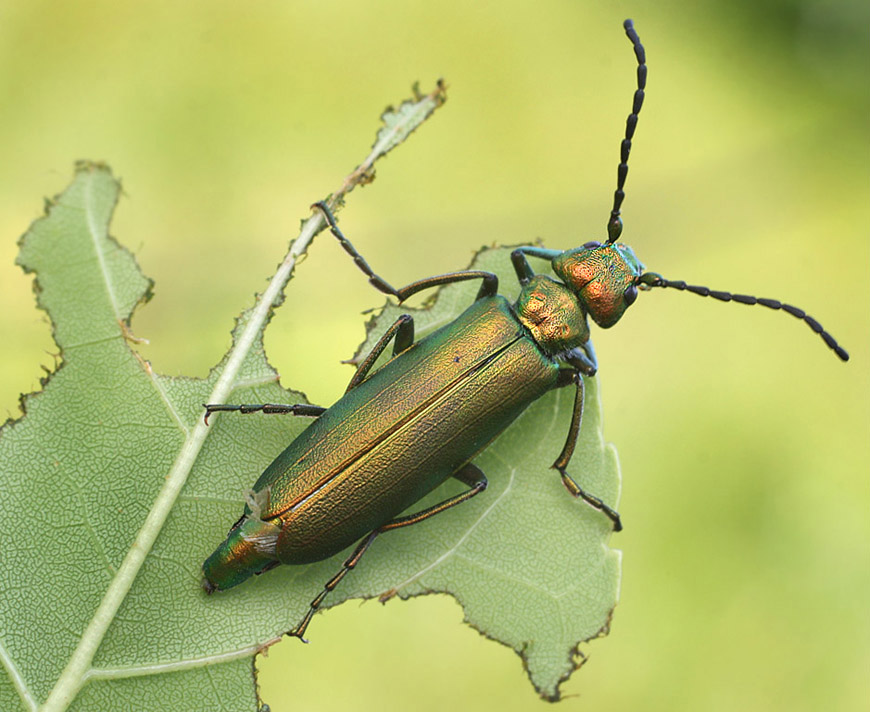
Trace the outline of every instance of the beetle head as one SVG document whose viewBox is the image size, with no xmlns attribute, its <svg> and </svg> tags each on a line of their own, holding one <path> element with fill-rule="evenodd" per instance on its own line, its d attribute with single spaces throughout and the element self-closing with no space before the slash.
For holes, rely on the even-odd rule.
<svg viewBox="0 0 870 712">
<path fill-rule="evenodd" d="M 576 295 L 596 324 L 603 328 L 609 328 L 618 322 L 627 308 L 635 301 L 640 283 L 640 278 L 644 268 L 629 246 L 619 243 L 605 243 L 589 242 L 581 247 L 566 251 L 553 260 L 552 265 L 554 272 Z"/>
</svg>

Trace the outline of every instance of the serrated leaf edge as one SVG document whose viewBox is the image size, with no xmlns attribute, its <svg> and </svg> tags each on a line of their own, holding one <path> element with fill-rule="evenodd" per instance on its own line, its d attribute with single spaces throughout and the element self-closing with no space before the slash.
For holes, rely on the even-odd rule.
<svg viewBox="0 0 870 712">
<path fill-rule="evenodd" d="M 205 422 L 200 420 L 186 438 L 160 492 L 154 502 L 130 549 L 118 569 L 93 617 L 84 631 L 66 666 L 41 709 L 45 712 L 61 712 L 69 706 L 92 673 L 91 663 L 121 604 L 124 600 L 176 501 L 198 456 L 208 432 Z M 282 301 L 284 288 L 291 278 L 297 262 L 302 258 L 316 235 L 327 226 L 321 212 L 316 212 L 303 222 L 300 232 L 266 289 L 258 298 L 243 329 L 231 348 L 229 355 L 209 397 L 209 402 L 224 402 L 235 387 L 235 380 L 245 359 L 268 320 L 272 309 Z M 370 171 L 376 161 L 398 145 L 443 103 L 444 85 L 440 81 L 435 90 L 417 102 L 426 105 L 422 111 L 412 111 L 376 141 L 369 155 L 345 181 L 329 202 L 337 203 L 358 184 L 370 181 Z M 22 688 L 22 699 L 31 698 L 26 688 Z M 406 135 L 399 141 L 394 140 L 402 130 Z M 157 382 L 149 368 L 151 379 Z M 248 654 L 254 654 L 258 650 L 252 649 Z"/>
</svg>

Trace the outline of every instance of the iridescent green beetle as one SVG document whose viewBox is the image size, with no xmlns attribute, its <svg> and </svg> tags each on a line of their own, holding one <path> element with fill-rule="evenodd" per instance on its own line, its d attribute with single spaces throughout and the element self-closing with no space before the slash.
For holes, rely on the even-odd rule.
<svg viewBox="0 0 870 712">
<path fill-rule="evenodd" d="M 357 548 L 314 600 L 305 616 L 290 634 L 302 638 L 311 618 L 327 595 L 355 565 L 380 533 L 418 523 L 486 490 L 487 478 L 471 461 L 535 400 L 551 389 L 575 385 L 575 403 L 565 444 L 553 466 L 572 495 L 583 499 L 611 520 L 615 531 L 622 529 L 619 515 L 601 499 L 583 490 L 567 471 L 581 425 L 584 396 L 584 376 L 594 376 L 598 365 L 589 337 L 588 316 L 603 329 L 615 325 L 642 290 L 666 286 L 724 300 L 781 309 L 805 321 L 844 362 L 849 356 L 816 321 L 797 308 L 777 301 L 715 291 L 668 280 L 645 269 L 628 246 L 616 242 L 623 230 L 620 215 L 631 143 L 644 97 L 647 72 L 644 50 L 629 19 L 624 25 L 637 57 L 637 87 L 621 147 L 617 185 L 604 243 L 592 242 L 566 252 L 538 247 L 520 247 L 511 256 L 522 289 L 514 305 L 498 294 L 498 278 L 490 272 L 471 270 L 430 277 L 397 290 L 375 273 L 338 228 L 326 203 L 318 203 L 332 232 L 375 288 L 402 301 L 419 291 L 453 282 L 481 279 L 477 300 L 455 320 L 415 344 L 413 317 L 404 314 L 384 334 L 358 368 L 343 397 L 329 409 L 305 404 L 207 405 L 206 417 L 217 411 L 286 413 L 317 418 L 280 454 L 255 483 L 244 512 L 225 540 L 203 564 L 205 590 L 210 593 L 237 585 L 280 564 L 307 564 L 324 559 L 359 541 Z M 399 515 L 452 476 L 467 485 L 467 490 L 413 515 Z M 534 272 L 526 257 L 548 259 L 558 280 Z M 392 341 L 394 357 L 377 371 L 372 366 Z"/>
</svg>

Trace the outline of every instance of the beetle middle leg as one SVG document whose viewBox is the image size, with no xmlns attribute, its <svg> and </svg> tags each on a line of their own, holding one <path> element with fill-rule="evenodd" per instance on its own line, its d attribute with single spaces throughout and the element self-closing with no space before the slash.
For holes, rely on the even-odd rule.
<svg viewBox="0 0 870 712">
<path fill-rule="evenodd" d="M 414 341 L 414 321 L 412 316 L 403 313 L 380 338 L 370 352 L 359 365 L 346 390 L 348 392 L 365 380 L 369 372 L 390 341 L 395 339 L 393 354 L 397 355 L 411 346 Z"/>
<path fill-rule="evenodd" d="M 328 594 L 336 588 L 339 583 L 357 564 L 379 534 L 418 523 L 461 503 L 473 497 L 486 489 L 488 482 L 483 472 L 473 464 L 467 463 L 451 476 L 470 486 L 468 490 L 416 513 L 394 519 L 380 526 L 363 539 L 343 565 L 339 572 L 328 581 L 318 596 L 313 599 L 308 611 L 298 625 L 286 634 L 296 637 L 305 642 L 304 634 L 314 615 Z"/>
<path fill-rule="evenodd" d="M 579 371 L 573 371 L 564 370 L 561 383 L 556 386 L 563 386 L 568 385 L 572 382 L 576 384 L 575 399 L 571 423 L 566 441 L 560 454 L 552 466 L 560 473 L 562 481 L 565 486 L 573 496 L 581 498 L 593 507 L 607 516 L 613 522 L 613 531 L 622 531 L 622 525 L 620 516 L 617 512 L 598 497 L 584 491 L 567 472 L 567 467 L 575 449 L 582 421 L 583 408 L 585 397 L 585 391 L 583 377 Z M 570 373 L 570 381 L 566 378 Z"/>
<path fill-rule="evenodd" d="M 381 337 L 370 352 L 358 367 L 346 390 L 349 391 L 364 381 L 372 367 L 391 340 L 395 340 L 393 354 L 397 355 L 411 346 L 414 341 L 414 323 L 411 315 L 401 315 Z M 265 404 L 243 404 L 239 405 L 217 404 L 204 404 L 206 411 L 204 418 L 207 425 L 212 412 L 238 412 L 245 414 L 259 411 L 265 414 L 288 414 L 317 417 L 324 413 L 327 408 L 308 404 L 282 404 L 269 403 Z"/>
</svg>

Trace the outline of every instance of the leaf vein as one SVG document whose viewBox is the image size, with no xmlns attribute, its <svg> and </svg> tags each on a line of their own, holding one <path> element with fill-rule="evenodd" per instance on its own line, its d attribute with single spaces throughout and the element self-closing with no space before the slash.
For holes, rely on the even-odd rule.
<svg viewBox="0 0 870 712">
<path fill-rule="evenodd" d="M 522 586 L 535 592 L 542 594 L 551 599 L 557 600 L 560 594 L 555 593 L 518 576 L 511 574 L 503 570 L 487 565 L 480 561 L 468 555 L 461 552 L 456 552 L 455 556 L 465 561 L 469 564 L 490 574 Z"/>
<path fill-rule="evenodd" d="M 24 704 L 31 710 L 35 712 L 38 708 L 37 703 L 11 657 L 8 653 L 2 641 L 0 641 L 0 661 L 5 669 L 16 691 Z"/>
<path fill-rule="evenodd" d="M 242 648 L 220 653 L 177 660 L 170 662 L 139 665 L 90 668 L 85 676 L 85 680 L 108 679 L 120 679 L 169 673 L 181 671 L 228 662 L 253 656 L 280 639 L 280 637 L 263 644 L 253 644 Z"/>
<path fill-rule="evenodd" d="M 206 424 L 201 420 L 189 430 L 181 427 L 186 436 L 165 478 L 165 482 L 150 507 L 143 523 L 80 638 L 42 708 L 42 712 L 60 712 L 67 709 L 83 686 L 95 674 L 92 662 L 120 608 L 142 567 L 178 498 L 208 434 Z M 297 263 L 305 254 L 313 239 L 327 225 L 321 213 L 317 212 L 304 222 L 297 237 L 263 293 L 257 299 L 253 307 L 239 320 L 244 323 L 228 354 L 210 395 L 210 402 L 223 402 L 236 380 L 265 325 L 272 310 L 278 303 Z M 397 145 L 443 102 L 444 87 L 441 83 L 429 96 L 415 98 L 422 113 L 410 116 L 406 111 L 379 139 L 365 161 L 345 179 L 340 189 L 330 197 L 333 208 L 358 184 L 370 181 L 373 163 Z M 103 171 L 95 171 L 85 181 L 85 197 L 88 229 L 95 248 L 106 289 L 117 320 L 122 324 L 129 314 L 121 315 L 104 254 L 99 249 L 104 227 L 97 222 L 94 189 L 96 177 Z M 246 649 L 245 655 L 254 654 L 261 646 Z M 177 417 L 173 405 L 166 401 L 170 411 Z M 205 664 L 220 662 L 212 656 Z M 148 363 L 142 363 L 150 374 Z M 160 388 L 151 373 L 155 387 Z"/>
<path fill-rule="evenodd" d="M 81 521 L 91 540 L 97 553 L 102 560 L 106 568 L 110 580 L 115 574 L 115 568 L 111 563 L 104 547 L 97 533 L 94 529 L 88 517 L 83 517 Z M 86 499 L 76 478 L 68 476 L 66 478 L 79 502 L 77 511 L 84 512 L 88 511 Z"/>
<path fill-rule="evenodd" d="M 190 438 L 191 432 L 187 425 L 183 421 L 178 411 L 168 396 L 164 387 L 160 380 L 149 366 L 147 370 L 151 382 L 158 395 L 164 404 L 167 411 L 175 422 L 176 426 L 186 438 Z"/>
<path fill-rule="evenodd" d="M 100 226 L 96 224 L 96 209 L 94 203 L 95 199 L 94 194 L 95 174 L 91 174 L 85 184 L 85 214 L 88 231 L 91 238 L 108 297 L 116 320 L 121 321 L 123 317 L 120 313 L 117 299 L 103 253 L 99 246 L 102 232 Z"/>
</svg>

